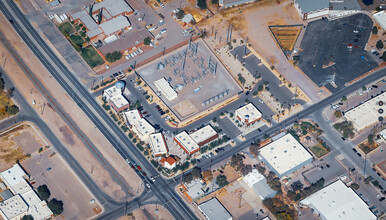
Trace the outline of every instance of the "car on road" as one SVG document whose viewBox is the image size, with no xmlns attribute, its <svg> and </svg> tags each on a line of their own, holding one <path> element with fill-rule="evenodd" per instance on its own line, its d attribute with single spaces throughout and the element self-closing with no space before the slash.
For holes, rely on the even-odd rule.
<svg viewBox="0 0 386 220">
<path fill-rule="evenodd" d="M 142 168 L 138 165 L 136 168 L 139 170 L 142 170 Z"/>
<path fill-rule="evenodd" d="M 154 183 L 155 181 L 155 180 L 154 176 L 151 176 L 151 179 Z"/>
<path fill-rule="evenodd" d="M 145 184 L 148 189 L 150 188 L 150 184 L 148 183 Z"/>
<path fill-rule="evenodd" d="M 146 172 L 142 172 L 143 177 L 144 176 L 147 176 Z"/>
</svg>

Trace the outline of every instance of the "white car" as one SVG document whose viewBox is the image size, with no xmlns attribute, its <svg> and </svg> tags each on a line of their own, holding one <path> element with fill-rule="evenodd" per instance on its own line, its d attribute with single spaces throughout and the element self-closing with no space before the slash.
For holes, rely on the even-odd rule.
<svg viewBox="0 0 386 220">
<path fill-rule="evenodd" d="M 131 56 L 127 55 L 125 56 L 126 60 L 128 60 L 132 57 Z"/>
<path fill-rule="evenodd" d="M 260 99 L 259 100 L 260 103 L 264 103 L 264 101 Z"/>
<path fill-rule="evenodd" d="M 107 65 L 105 65 L 105 68 L 107 69 L 111 68 Z"/>
</svg>

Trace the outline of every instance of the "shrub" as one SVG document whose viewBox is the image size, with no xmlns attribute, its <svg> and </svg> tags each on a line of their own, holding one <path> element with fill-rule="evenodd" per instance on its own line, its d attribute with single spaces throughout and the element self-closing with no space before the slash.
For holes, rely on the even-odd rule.
<svg viewBox="0 0 386 220">
<path fill-rule="evenodd" d="M 378 35 L 378 29 L 375 25 L 372 29 L 372 34 L 376 35 L 377 33 Z"/>
<path fill-rule="evenodd" d="M 207 7 L 206 0 L 197 0 L 197 6 L 201 9 L 206 9 Z"/>
<path fill-rule="evenodd" d="M 19 108 L 15 105 L 10 105 L 12 106 L 8 106 L 6 109 L 6 112 L 10 115 L 14 115 L 18 113 L 19 112 Z"/>
<path fill-rule="evenodd" d="M 23 220 L 34 220 L 33 216 L 31 215 L 25 215 L 20 219 Z"/>
<path fill-rule="evenodd" d="M 221 188 L 229 184 L 228 180 L 227 182 L 227 177 L 224 175 L 219 175 L 218 177 L 217 175 L 216 182 L 219 186 Z"/>
<path fill-rule="evenodd" d="M 51 195 L 50 191 L 46 185 L 42 185 L 38 187 L 37 190 L 37 191 L 39 195 L 42 200 L 47 200 L 50 196 Z"/>
<path fill-rule="evenodd" d="M 211 0 L 211 3 L 215 5 L 217 5 L 219 1 L 217 0 Z"/>
<path fill-rule="evenodd" d="M 145 39 L 144 37 L 144 45 L 150 45 L 151 41 L 150 37 L 146 37 Z M 180 9 L 180 11 L 181 11 L 181 10 Z"/>
<path fill-rule="evenodd" d="M 382 49 L 384 46 L 382 40 L 379 40 L 376 44 L 376 48 L 378 49 Z"/>
<path fill-rule="evenodd" d="M 54 198 L 55 199 L 53 199 L 47 203 L 47 205 L 53 213 L 55 215 L 60 215 L 63 211 L 63 202 Z"/>
</svg>

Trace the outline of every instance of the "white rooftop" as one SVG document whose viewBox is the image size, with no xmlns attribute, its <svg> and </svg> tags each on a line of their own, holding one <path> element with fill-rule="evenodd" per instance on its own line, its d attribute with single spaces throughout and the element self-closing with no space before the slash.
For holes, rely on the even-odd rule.
<svg viewBox="0 0 386 220">
<path fill-rule="evenodd" d="M 156 85 L 157 90 L 161 92 L 163 96 L 164 96 L 170 101 L 171 101 L 177 98 L 177 92 L 175 92 L 175 91 L 165 79 L 166 78 L 161 78 L 161 79 L 154 81 L 155 87 Z"/>
<path fill-rule="evenodd" d="M 30 190 L 30 187 L 25 178 L 27 178 L 27 174 L 24 171 L 20 166 L 19 164 L 16 164 L 8 170 L 2 172 L 1 175 L 2 178 L 6 184 L 15 194 L 19 193 L 21 194 Z"/>
<path fill-rule="evenodd" d="M 381 11 L 374 14 L 373 15 L 374 18 L 381 27 L 385 30 L 386 30 L 386 14 L 384 10 Z"/>
<path fill-rule="evenodd" d="M 149 140 L 150 140 L 150 144 L 152 148 L 153 152 L 154 155 L 161 154 L 166 154 L 168 151 L 164 138 L 162 134 L 163 133 L 154 133 L 156 134 L 151 134 Z"/>
<path fill-rule="evenodd" d="M 103 93 L 103 97 L 106 97 L 107 99 L 111 99 L 109 98 L 119 95 L 123 94 L 122 93 L 122 91 L 115 86 L 113 86 L 109 88 L 104 90 Z"/>
<path fill-rule="evenodd" d="M 141 118 L 138 123 L 134 124 L 133 127 L 135 128 L 137 135 L 139 135 L 142 140 L 142 137 L 146 138 L 146 137 L 155 132 L 155 131 L 154 127 L 146 120 L 147 119 Z"/>
<path fill-rule="evenodd" d="M 377 219 L 375 215 L 371 212 L 365 202 L 350 188 L 345 185 L 342 181 L 338 180 L 315 193 L 300 202 L 305 205 L 310 206 L 316 210 L 322 216 L 322 219 L 331 220 L 373 220 Z"/>
<path fill-rule="evenodd" d="M 207 219 L 212 220 L 231 220 L 232 218 L 232 216 L 230 214 L 217 199 L 218 198 L 214 198 L 210 200 L 201 204 L 198 206 L 201 211 L 206 215 Z"/>
<path fill-rule="evenodd" d="M 251 103 L 248 104 L 240 108 L 235 111 L 236 115 L 236 116 L 240 117 L 240 119 L 244 122 L 246 119 L 250 122 L 254 121 L 262 117 L 262 115 L 260 111 Z"/>
<path fill-rule="evenodd" d="M 259 182 L 260 181 L 265 179 L 266 178 L 255 169 L 253 169 L 250 173 L 243 177 L 244 180 L 252 189 L 254 184 Z"/>
<path fill-rule="evenodd" d="M 50 217 L 53 213 L 52 212 L 48 207 L 45 201 L 41 201 L 37 194 L 31 189 L 31 190 L 23 194 L 22 193 L 22 197 L 27 204 L 28 206 L 28 214 L 33 215 L 31 216 L 35 219 L 46 219 Z"/>
<path fill-rule="evenodd" d="M 274 169 L 279 176 L 285 175 L 289 171 L 307 162 L 312 160 L 312 156 L 294 137 L 290 134 L 288 134 L 271 143 L 259 150 L 260 154 L 266 161 L 270 167 Z"/>
<path fill-rule="evenodd" d="M 199 145 L 188 135 L 186 131 L 184 131 L 175 136 L 175 138 L 185 149 L 186 150 L 190 153 L 198 149 L 199 149 Z"/>
<path fill-rule="evenodd" d="M 377 122 L 379 117 L 385 117 L 386 115 L 386 110 L 384 106 L 379 106 L 377 102 L 382 101 L 386 104 L 386 93 L 382 93 L 382 94 L 377 96 L 358 106 L 346 112 L 345 111 L 345 116 L 348 120 L 352 122 L 355 128 L 359 131 Z M 377 111 L 382 108 L 384 109 L 382 114 L 381 114 Z"/>
<path fill-rule="evenodd" d="M 199 145 L 200 145 L 200 143 L 204 142 L 210 138 L 218 134 L 217 133 L 211 126 L 212 125 L 208 125 L 196 131 L 191 134 L 190 135 L 190 136 L 193 140 L 195 142 Z"/>
<path fill-rule="evenodd" d="M 121 95 L 117 95 L 110 98 L 110 101 L 118 108 L 120 108 L 124 106 L 129 104 L 129 103 L 126 98 L 123 95 L 119 94 Z"/>
<path fill-rule="evenodd" d="M 107 10 L 108 14 L 112 16 L 113 17 L 125 12 L 129 12 L 132 11 L 131 7 L 123 0 L 104 0 L 104 1 L 94 4 L 92 8 L 93 12 L 94 12 L 102 8 L 104 8 L 104 10 Z"/>
<path fill-rule="evenodd" d="M 103 23 L 102 23 L 99 25 L 100 27 L 107 36 L 112 34 L 125 28 L 131 25 L 130 24 L 129 20 L 124 16 L 122 15 L 117 17 Z"/>
<path fill-rule="evenodd" d="M 126 117 L 127 122 L 131 125 L 137 124 L 140 120 L 142 117 L 139 111 L 140 110 L 132 110 L 128 111 L 124 112 L 124 113 Z"/>
<path fill-rule="evenodd" d="M 27 204 L 26 204 L 19 194 L 18 194 L 4 201 L 0 202 L 0 209 L 3 215 L 8 219 L 19 219 L 25 215 L 26 213 L 27 215 L 28 208 Z"/>
</svg>

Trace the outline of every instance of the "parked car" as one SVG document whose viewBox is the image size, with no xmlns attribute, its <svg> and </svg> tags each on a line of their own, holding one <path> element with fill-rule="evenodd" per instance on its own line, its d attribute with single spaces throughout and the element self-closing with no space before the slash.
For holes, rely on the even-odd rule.
<svg viewBox="0 0 386 220">
<path fill-rule="evenodd" d="M 383 197 L 378 200 L 381 202 L 385 200 L 385 197 Z"/>
</svg>

